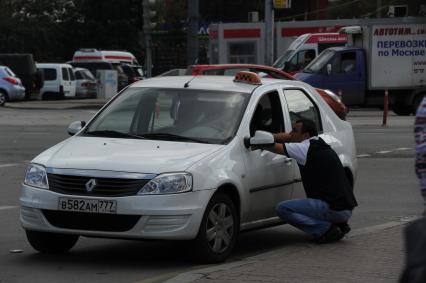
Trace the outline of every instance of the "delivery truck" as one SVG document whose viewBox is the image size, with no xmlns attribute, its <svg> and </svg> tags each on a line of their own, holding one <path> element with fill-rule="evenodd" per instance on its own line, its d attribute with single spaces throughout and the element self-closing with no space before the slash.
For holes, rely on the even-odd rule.
<svg viewBox="0 0 426 283">
<path fill-rule="evenodd" d="M 408 115 L 415 112 L 421 100 L 426 93 L 426 18 L 408 18 L 389 19 L 389 21 L 372 21 L 364 25 L 345 27 L 338 32 L 348 35 L 348 47 L 334 47 L 326 49 L 301 72 L 296 74 L 296 78 L 319 88 L 329 89 L 342 96 L 343 102 L 347 105 L 383 105 L 385 91 L 389 92 L 389 103 L 395 113 L 399 115 Z"/>
</svg>

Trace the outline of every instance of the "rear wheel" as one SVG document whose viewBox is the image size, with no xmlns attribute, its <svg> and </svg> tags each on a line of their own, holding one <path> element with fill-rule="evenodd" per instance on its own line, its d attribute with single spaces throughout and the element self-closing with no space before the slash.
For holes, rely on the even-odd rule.
<svg viewBox="0 0 426 283">
<path fill-rule="evenodd" d="M 4 106 L 4 105 L 7 100 L 7 94 L 5 92 L 0 90 L 0 106 Z"/>
<path fill-rule="evenodd" d="M 239 228 L 239 217 L 233 202 L 226 194 L 218 193 L 211 199 L 204 214 L 197 238 L 196 238 L 195 243 L 199 260 L 210 263 L 215 263 L 223 261 L 230 255 L 235 245 L 238 236 Z"/>
<path fill-rule="evenodd" d="M 410 115 L 412 112 L 412 106 L 404 104 L 394 104 L 392 108 L 393 112 L 398 115 L 405 116 Z"/>
<path fill-rule="evenodd" d="M 72 235 L 43 232 L 28 230 L 26 230 L 27 239 L 33 248 L 38 251 L 42 253 L 50 253 L 55 254 L 64 253 L 70 250 L 76 243 L 79 237 L 78 235 Z"/>
</svg>

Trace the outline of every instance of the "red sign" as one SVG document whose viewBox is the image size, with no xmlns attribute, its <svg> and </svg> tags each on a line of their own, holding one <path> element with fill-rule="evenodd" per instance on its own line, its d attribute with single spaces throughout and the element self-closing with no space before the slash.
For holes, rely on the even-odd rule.
<svg viewBox="0 0 426 283">
<path fill-rule="evenodd" d="M 327 33 L 336 32 L 343 26 L 330 26 L 328 27 L 308 27 L 288 28 L 282 28 L 281 31 L 281 36 L 284 37 L 293 36 L 297 36 L 308 33 Z"/>
<path fill-rule="evenodd" d="M 260 36 L 260 32 L 261 32 L 259 28 L 254 28 L 252 29 L 228 29 L 224 30 L 224 38 L 259 38 Z"/>
<path fill-rule="evenodd" d="M 347 41 L 347 35 L 345 34 L 312 34 L 306 42 L 307 43 L 346 43 Z"/>
</svg>

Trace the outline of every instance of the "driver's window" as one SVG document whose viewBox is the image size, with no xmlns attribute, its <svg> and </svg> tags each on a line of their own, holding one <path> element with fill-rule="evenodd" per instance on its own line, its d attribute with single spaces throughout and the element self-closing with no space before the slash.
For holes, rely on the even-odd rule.
<svg viewBox="0 0 426 283">
<path fill-rule="evenodd" d="M 283 114 L 279 97 L 278 92 L 274 91 L 266 94 L 260 99 L 257 105 L 250 124 L 250 135 L 254 136 L 255 131 L 260 130 L 267 131 L 273 133 L 284 132 L 284 123 Z"/>
</svg>

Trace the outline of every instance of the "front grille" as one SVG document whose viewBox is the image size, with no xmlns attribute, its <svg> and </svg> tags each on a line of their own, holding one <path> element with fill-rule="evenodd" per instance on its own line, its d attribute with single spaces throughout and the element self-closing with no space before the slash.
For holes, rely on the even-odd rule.
<svg viewBox="0 0 426 283">
<path fill-rule="evenodd" d="M 133 228 L 139 220 L 141 216 L 137 215 L 126 215 L 106 214 L 92 213 L 70 212 L 47 210 L 42 210 L 43 214 L 51 225 L 59 228 L 81 230 L 115 232 L 122 232 L 127 231 Z"/>
<path fill-rule="evenodd" d="M 54 174 L 47 173 L 50 191 L 52 191 L 64 194 L 73 195 L 98 196 L 111 197 L 118 197 L 136 195 L 139 190 L 150 180 L 146 179 L 133 179 L 111 178 L 96 178 L 84 176 L 77 176 Z M 88 192 L 85 185 L 92 179 L 96 179 L 96 185 L 92 191 Z"/>
</svg>

